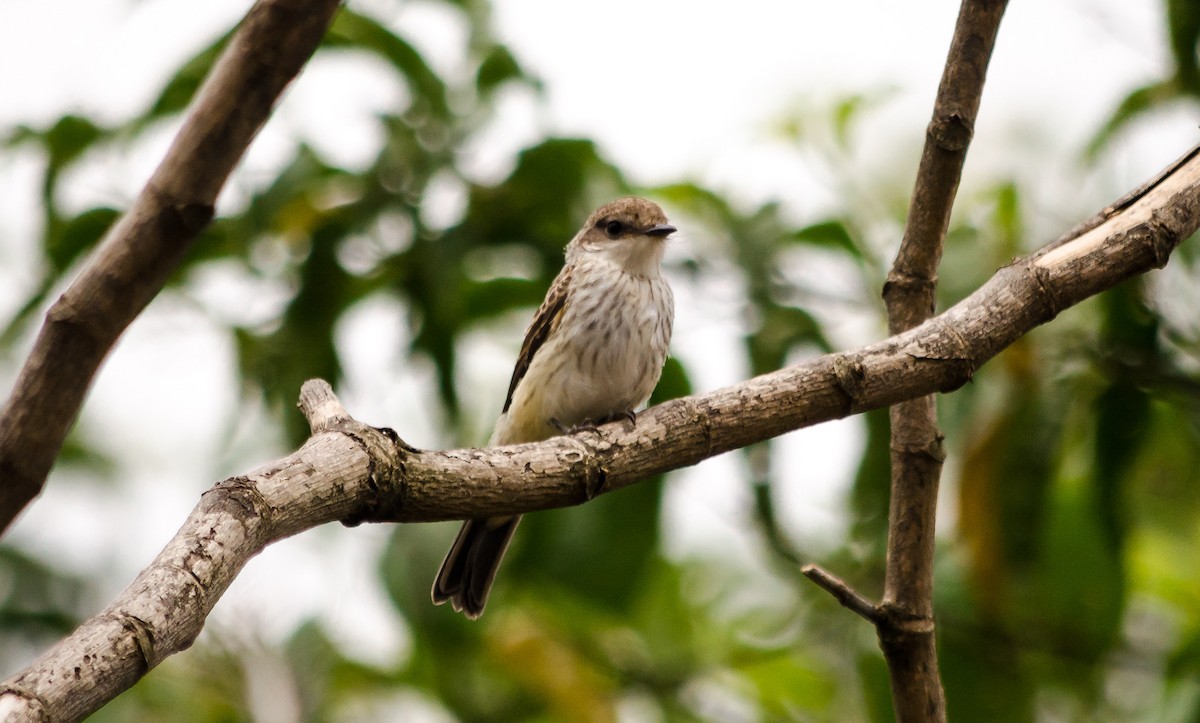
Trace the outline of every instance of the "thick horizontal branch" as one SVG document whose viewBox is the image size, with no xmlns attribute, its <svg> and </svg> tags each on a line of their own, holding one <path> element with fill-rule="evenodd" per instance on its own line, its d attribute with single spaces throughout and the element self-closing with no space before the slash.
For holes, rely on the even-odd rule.
<svg viewBox="0 0 1200 723">
<path fill-rule="evenodd" d="M 314 434 L 298 452 L 249 474 L 225 480 L 206 493 L 178 534 L 115 602 L 0 686 L 0 718 L 78 720 L 134 683 L 147 670 L 192 643 L 213 606 L 248 560 L 272 542 L 331 521 L 427 521 L 504 515 L 581 503 L 595 494 L 620 489 L 644 478 L 806 426 L 963 385 L 978 367 L 1016 339 L 1069 306 L 1133 276 L 1164 264 L 1175 246 L 1200 228 L 1200 162 L 1195 151 L 1169 175 L 1077 238 L 1008 265 L 969 298 L 913 330 L 859 350 L 828 355 L 707 394 L 666 402 L 640 414 L 634 427 L 621 420 L 594 431 L 511 447 L 441 451 L 415 451 L 388 430 L 377 430 L 352 420 L 322 381 L 306 383 L 300 402 Z"/>
<path fill-rule="evenodd" d="M 1018 260 L 1000 270 L 974 294 L 916 328 L 861 349 L 826 355 L 704 395 L 670 401 L 640 413 L 634 430 L 619 422 L 588 432 L 530 445 L 408 454 L 396 480 L 395 495 L 380 495 L 380 507 L 364 511 L 365 519 L 403 521 L 465 518 L 509 514 L 584 502 L 590 490 L 613 491 L 655 474 L 695 464 L 703 459 L 807 426 L 929 394 L 954 390 L 969 381 L 975 370 L 1021 336 L 1075 304 L 1130 277 L 1165 264 L 1172 250 L 1200 226 L 1200 149 L 1193 149 L 1174 172 L 1076 239 Z"/>
<path fill-rule="evenodd" d="M 260 0 L 250 11 L 201 89 L 168 152 L 130 209 L 110 231 L 77 278 L 51 308 L 29 356 L 0 415 L 0 534 L 40 491 L 97 370 L 124 330 L 159 291 L 212 217 L 215 201 L 227 178 L 270 113 L 280 94 L 315 50 L 340 3 L 336 0 Z"/>
</svg>

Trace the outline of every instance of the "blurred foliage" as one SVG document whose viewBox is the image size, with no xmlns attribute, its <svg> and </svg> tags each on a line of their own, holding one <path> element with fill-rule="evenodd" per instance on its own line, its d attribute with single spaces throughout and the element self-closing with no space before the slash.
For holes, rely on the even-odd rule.
<svg viewBox="0 0 1200 723">
<path fill-rule="evenodd" d="M 536 95 L 541 85 L 490 32 L 485 3 L 433 2 L 465 21 L 464 70 L 439 72 L 404 35 L 370 14 L 343 9 L 318 56 L 349 55 L 380 63 L 408 90 L 404 102 L 376 118 L 383 140 L 367 164 L 345 169 L 300 141 L 269 181 L 255 184 L 206 232 L 167 293 L 189 295 L 200 274 L 217 269 L 263 290 L 285 290 L 273 313 L 231 322 L 245 403 L 266 405 L 297 443 L 306 432 L 292 406 L 300 382 L 314 376 L 341 381 L 345 363 L 335 333 L 349 311 L 371 298 L 403 310 L 407 358 L 430 363 L 447 442 L 478 442 L 459 368 L 464 337 L 529 315 L 560 266 L 563 243 L 596 203 L 635 190 L 662 200 L 690 240 L 669 272 L 698 299 L 717 283 L 736 282 L 745 369 L 758 374 L 841 346 L 847 316 L 883 330 L 879 290 L 902 225 L 909 188 L 851 176 L 860 121 L 886 101 L 887 94 L 857 94 L 779 123 L 781 142 L 822 155 L 841 204 L 823 216 L 797 221 L 778 203 L 747 210 L 704 185 L 687 180 L 638 190 L 586 139 L 548 138 L 522 150 L 502 178 L 481 181 L 464 172 L 460 149 L 486 128 L 505 89 L 520 85 Z M 410 641 L 400 661 L 365 663 L 322 624 L 311 620 L 278 649 L 224 632 L 169 660 L 94 720 L 220 721 L 262 719 L 267 704 L 274 719 L 363 720 L 425 714 L 473 721 L 740 720 L 890 720 L 887 675 L 871 631 L 798 575 L 798 564 L 817 559 L 868 593 L 880 586 L 886 525 L 889 428 L 883 410 L 861 416 L 863 448 L 845 505 L 845 536 L 818 541 L 793 532 L 780 505 L 779 442 L 759 445 L 742 454 L 745 486 L 754 559 L 728 555 L 678 559 L 662 552 L 663 483 L 655 480 L 578 508 L 530 515 L 521 527 L 486 617 L 474 623 L 429 603 L 429 583 L 448 541 L 448 527 L 396 526 L 378 568 L 379 580 Z M 940 406 L 949 456 L 936 588 L 943 671 L 952 718 L 976 721 L 1120 719 L 1198 720 L 1200 713 L 1200 334 L 1189 305 L 1159 287 L 1193 288 L 1200 272 L 1187 245 L 1163 275 L 1130 281 L 1016 343 Z M 4 133 L 3 147 L 37 149 L 42 159 L 41 277 L 0 338 L 8 351 L 119 213 L 109 206 L 68 213 L 60 201 L 62 178 L 98 149 L 131 147 L 157 126 L 177 119 L 228 38 L 223 36 L 185 62 L 138 116 L 111 126 L 77 115 Z M 5 632 L 4 662 L 12 668 L 95 608 L 88 579 L 0 546 L 0 622 Z M 1031 247 L 1024 188 L 1014 179 L 998 179 L 982 193 L 963 194 L 948 238 L 940 292 L 943 307 L 963 297 L 1006 261 Z M 1093 143 L 1097 154 L 1131 118 L 1200 91 L 1195 50 L 1200 16 L 1192 2 L 1166 0 L 1174 75 L 1132 92 Z M 76 437 L 69 446 L 71 464 L 101 474 L 115 463 Z M 688 369 L 672 358 L 654 399 L 690 394 Z M 430 221 L 450 197 L 456 213 L 448 224 Z"/>
<path fill-rule="evenodd" d="M 1129 92 L 1119 103 L 1110 116 L 1094 136 L 1087 149 L 1087 155 L 1093 159 L 1111 143 L 1117 135 L 1137 119 L 1170 105 L 1200 100 L 1200 58 L 1197 51 L 1200 40 L 1200 4 L 1192 0 L 1163 0 L 1166 14 L 1167 50 L 1172 72 L 1167 77 L 1153 80 Z"/>
</svg>

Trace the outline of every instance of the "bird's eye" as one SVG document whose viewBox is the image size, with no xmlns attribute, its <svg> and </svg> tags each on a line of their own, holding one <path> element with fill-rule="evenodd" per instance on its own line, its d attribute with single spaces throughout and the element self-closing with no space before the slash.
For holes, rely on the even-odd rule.
<svg viewBox="0 0 1200 723">
<path fill-rule="evenodd" d="M 623 232 L 624 226 L 621 221 L 612 220 L 605 223 L 605 233 L 611 238 L 616 238 Z"/>
</svg>

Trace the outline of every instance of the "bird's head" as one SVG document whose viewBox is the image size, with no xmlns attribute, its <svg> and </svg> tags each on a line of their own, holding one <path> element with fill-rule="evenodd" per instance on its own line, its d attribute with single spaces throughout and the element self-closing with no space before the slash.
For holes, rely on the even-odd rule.
<svg viewBox="0 0 1200 723">
<path fill-rule="evenodd" d="M 668 221 L 663 211 L 657 204 L 643 198 L 629 197 L 611 202 L 594 211 L 583 227 L 567 247 L 568 264 L 587 255 L 603 258 L 618 265 L 628 273 L 640 276 L 650 276 L 658 273 L 666 239 L 677 230 Z"/>
</svg>

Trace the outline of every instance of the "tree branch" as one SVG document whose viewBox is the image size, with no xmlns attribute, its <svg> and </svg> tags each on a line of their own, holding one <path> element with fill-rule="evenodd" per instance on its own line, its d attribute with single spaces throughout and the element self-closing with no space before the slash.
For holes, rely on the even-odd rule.
<svg viewBox="0 0 1200 723">
<path fill-rule="evenodd" d="M 890 333 L 895 334 L 913 327 L 931 316 L 934 310 L 937 273 L 944 239 L 980 103 L 988 65 L 1007 0 L 963 0 L 937 93 L 915 182 L 903 239 L 883 292 L 888 311 Z"/>
<path fill-rule="evenodd" d="M 1003 268 L 971 296 L 917 328 L 861 349 L 824 356 L 711 393 L 667 402 L 641 413 L 633 429 L 624 421 L 538 443 L 496 448 L 420 452 L 404 444 L 389 430 L 376 430 L 351 419 L 323 382 L 308 382 L 300 402 L 314 434 L 298 452 L 256 471 L 221 482 L 204 494 L 185 524 L 149 567 L 106 609 L 0 686 L 0 718 L 78 720 L 127 688 L 152 667 L 193 642 L 210 610 L 248 560 L 270 543 L 330 521 L 428 521 L 505 515 L 583 503 L 595 492 L 610 492 L 654 475 L 805 426 L 963 385 L 978 367 L 1021 336 L 1071 306 L 1134 275 L 1165 264 L 1171 251 L 1200 226 L 1200 149 L 1193 149 L 1175 170 L 1088 231 Z M 919 619 L 894 628 L 921 635 L 932 621 Z M 878 613 L 903 621 L 903 612 L 883 604 Z"/>
<path fill-rule="evenodd" d="M 801 569 L 801 573 L 836 599 L 838 603 L 875 625 L 880 625 L 882 616 L 880 607 L 858 593 L 843 580 L 815 564 L 806 564 Z"/>
<path fill-rule="evenodd" d="M 894 707 L 898 721 L 946 721 L 945 697 L 937 661 L 933 603 L 933 576 L 937 497 L 944 457 L 935 397 L 931 395 L 899 403 L 891 408 L 891 484 L 884 596 L 880 608 L 890 613 L 873 618 L 888 666 Z M 935 310 L 937 276 L 945 236 L 981 100 L 988 65 L 1007 0 L 963 0 L 936 98 L 915 182 L 903 239 L 883 290 L 890 332 L 897 335 L 931 318 Z"/>
<path fill-rule="evenodd" d="M 7 528 L 20 511 L 39 493 L 98 368 L 123 331 L 159 291 L 212 217 L 217 195 L 284 90 L 316 48 L 340 3 L 335 0 L 260 0 L 252 8 L 199 92 L 174 142 L 127 214 L 114 226 L 78 277 L 47 312 L 46 320 L 0 416 L 0 534 Z"/>
</svg>

